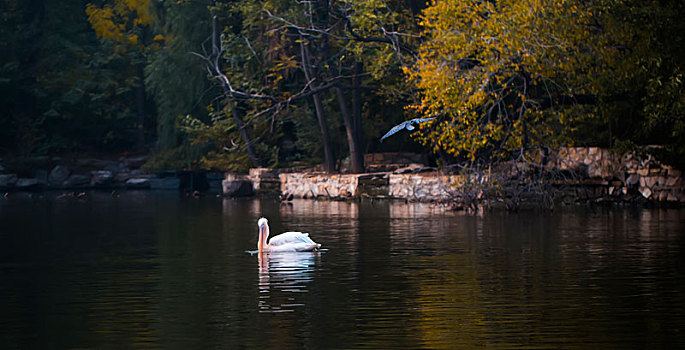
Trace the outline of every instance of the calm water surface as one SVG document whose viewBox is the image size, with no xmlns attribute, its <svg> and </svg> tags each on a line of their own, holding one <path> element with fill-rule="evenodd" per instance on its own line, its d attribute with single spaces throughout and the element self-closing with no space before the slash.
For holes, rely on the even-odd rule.
<svg viewBox="0 0 685 350">
<path fill-rule="evenodd" d="M 355 203 L 296 200 L 288 205 L 265 199 L 185 198 L 175 193 L 125 192 L 119 198 L 94 191 L 86 200 L 56 199 L 58 193 L 46 193 L 43 198 L 16 193 L 0 200 L 0 349 L 139 348 L 194 349 L 217 348 L 389 348 L 583 348 L 676 348 L 685 346 L 685 210 L 620 210 L 590 209 L 552 213 L 468 216 L 444 211 L 430 205 L 398 202 Z M 269 217 L 272 232 L 305 231 L 328 250 L 316 253 L 252 255 L 245 252 L 256 248 L 258 217 Z"/>
</svg>

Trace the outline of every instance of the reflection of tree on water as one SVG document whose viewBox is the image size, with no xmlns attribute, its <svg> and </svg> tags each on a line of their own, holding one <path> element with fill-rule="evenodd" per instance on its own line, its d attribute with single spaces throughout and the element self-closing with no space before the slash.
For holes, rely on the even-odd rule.
<svg viewBox="0 0 685 350">
<path fill-rule="evenodd" d="M 259 295 L 258 306 L 260 312 L 292 312 L 297 307 L 305 306 L 302 299 L 296 294 L 308 292 L 307 285 L 313 278 L 315 267 L 320 258 L 320 252 L 284 252 L 282 253 L 258 253 L 259 275 Z"/>
</svg>

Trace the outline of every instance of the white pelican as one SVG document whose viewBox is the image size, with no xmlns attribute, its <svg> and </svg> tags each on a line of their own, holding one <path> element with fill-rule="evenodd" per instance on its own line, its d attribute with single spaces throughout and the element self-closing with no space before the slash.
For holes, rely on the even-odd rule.
<svg viewBox="0 0 685 350">
<path fill-rule="evenodd" d="M 320 248 L 321 244 L 315 243 L 308 235 L 308 233 L 296 232 L 286 232 L 273 237 L 267 242 L 269 234 L 269 228 L 267 218 L 260 218 L 258 222 L 259 231 L 258 250 L 259 253 L 266 252 L 292 252 L 313 251 Z"/>
</svg>

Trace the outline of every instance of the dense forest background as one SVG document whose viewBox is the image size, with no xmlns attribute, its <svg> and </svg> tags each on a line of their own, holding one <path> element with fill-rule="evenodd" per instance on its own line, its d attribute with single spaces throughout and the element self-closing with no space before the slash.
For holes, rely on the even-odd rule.
<svg viewBox="0 0 685 350">
<path fill-rule="evenodd" d="M 240 0 L 228 1 L 112 0 L 108 1 L 0 0 L 0 153 L 4 157 L 30 157 L 44 155 L 89 155 L 152 154 L 147 166 L 154 169 L 204 168 L 241 171 L 253 166 L 279 167 L 321 164 L 326 171 L 339 171 L 342 164 L 351 171 L 364 171 L 364 153 L 387 151 L 428 151 L 440 165 L 462 162 L 489 162 L 551 152 L 563 145 L 593 145 L 623 149 L 659 144 L 658 157 L 681 167 L 685 154 L 685 96 L 683 89 L 685 6 L 681 1 L 466 0 L 404 1 L 357 0 L 339 1 Z M 417 117 L 436 118 L 417 127 L 417 132 L 397 134 L 382 143 L 377 140 L 395 124 Z"/>
</svg>

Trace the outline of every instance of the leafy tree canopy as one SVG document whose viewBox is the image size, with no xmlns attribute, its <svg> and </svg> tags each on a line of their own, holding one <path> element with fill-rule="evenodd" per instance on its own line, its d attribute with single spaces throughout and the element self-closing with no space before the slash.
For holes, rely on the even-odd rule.
<svg viewBox="0 0 685 350">
<path fill-rule="evenodd" d="M 641 109 L 642 125 L 663 121 L 666 114 L 675 127 L 668 128 L 678 134 L 677 119 L 682 122 L 681 93 L 666 93 L 679 84 L 680 62 L 673 56 L 682 37 L 673 26 L 679 27 L 670 2 L 541 0 L 498 1 L 456 0 L 436 0 L 424 11 L 422 19 L 424 41 L 419 49 L 419 60 L 406 72 L 420 92 L 420 100 L 412 107 L 420 114 L 438 117 L 438 121 L 423 129 L 417 139 L 434 150 L 470 160 L 509 157 L 514 154 L 522 155 L 537 148 L 572 144 L 576 129 L 585 123 L 604 123 L 606 117 L 616 124 L 616 105 L 627 104 Z M 676 42 L 669 43 L 660 38 L 664 31 L 676 34 Z M 677 5 L 675 13 L 682 12 L 682 5 Z M 641 96 L 636 101 L 631 94 Z"/>
</svg>

